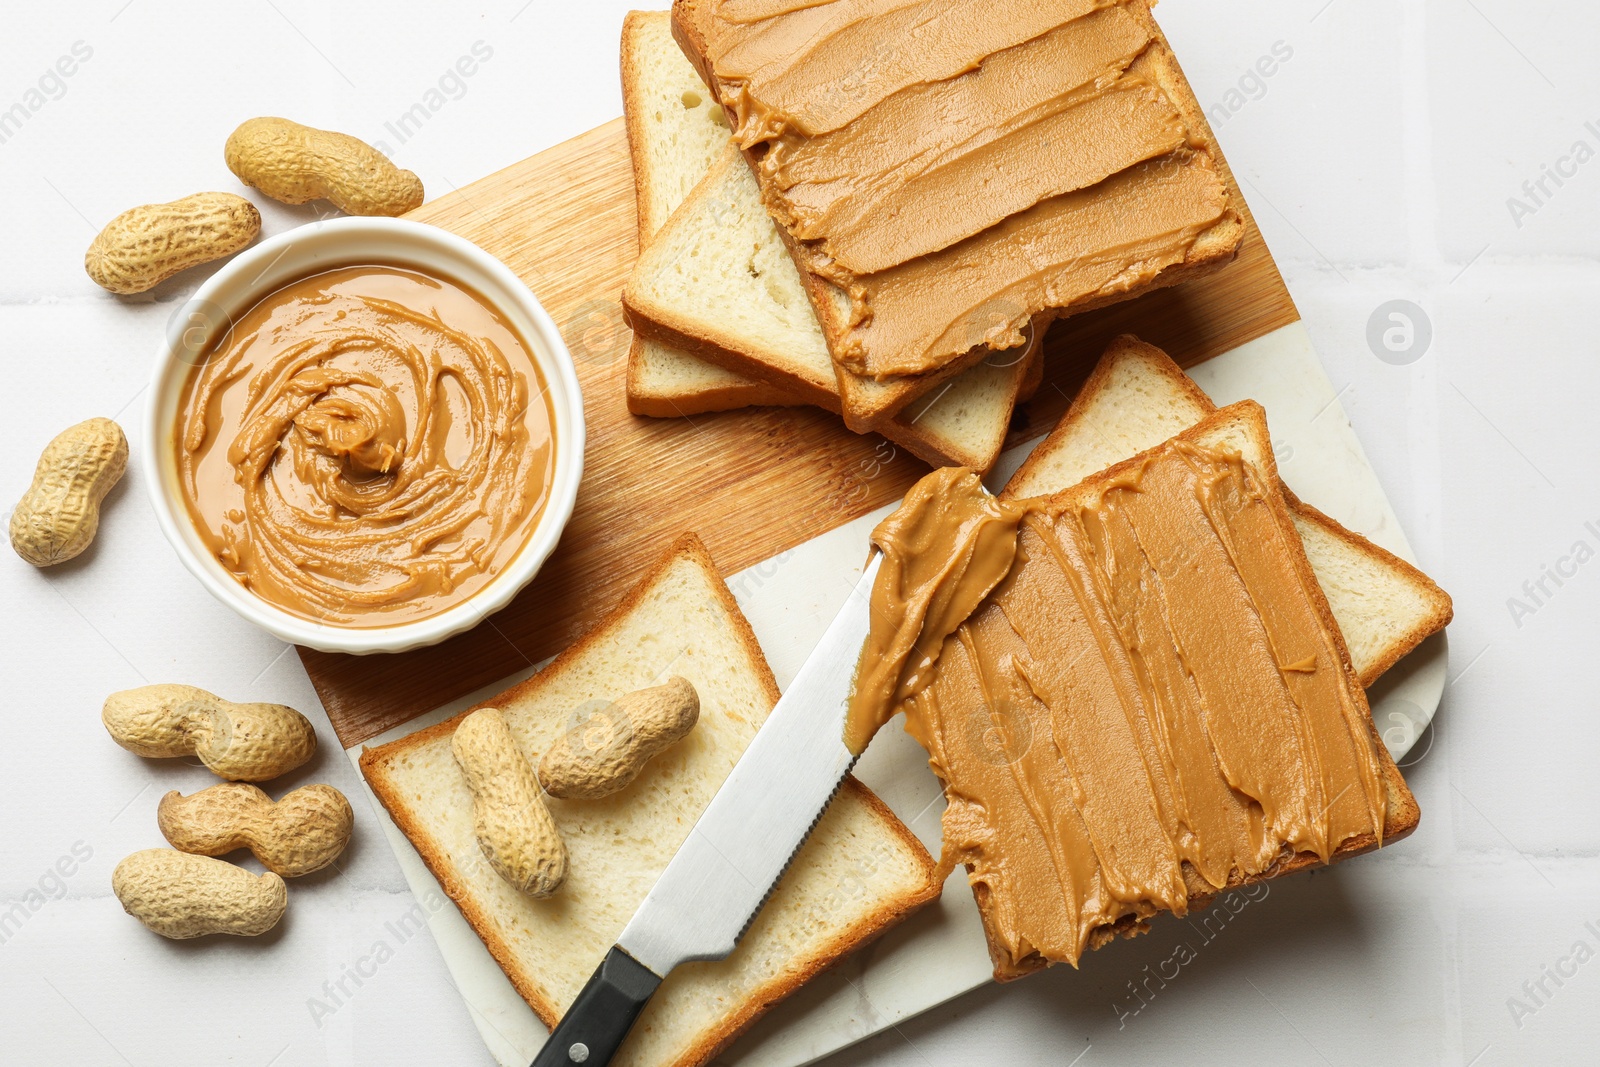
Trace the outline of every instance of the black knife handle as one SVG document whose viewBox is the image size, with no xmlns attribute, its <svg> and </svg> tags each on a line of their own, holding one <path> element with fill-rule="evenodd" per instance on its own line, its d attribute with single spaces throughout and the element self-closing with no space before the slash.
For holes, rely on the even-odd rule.
<svg viewBox="0 0 1600 1067">
<path fill-rule="evenodd" d="M 614 945 L 562 1018 L 533 1061 L 532 1067 L 605 1067 L 620 1047 L 643 1008 L 663 979 Z"/>
</svg>

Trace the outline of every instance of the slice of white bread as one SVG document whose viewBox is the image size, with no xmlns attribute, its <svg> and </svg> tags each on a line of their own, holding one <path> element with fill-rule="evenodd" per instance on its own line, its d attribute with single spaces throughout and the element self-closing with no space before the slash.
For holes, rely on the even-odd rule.
<svg viewBox="0 0 1600 1067">
<path fill-rule="evenodd" d="M 1006 485 L 1004 495 L 1018 497 L 1047 496 L 1162 442 L 1206 419 L 1217 407 L 1163 351 L 1126 334 L 1113 341 L 1056 429 L 1040 444 Z M 1334 521 L 1285 490 L 1285 496 L 1312 567 L 1341 630 L 1360 683 L 1367 687 L 1425 638 L 1446 626 L 1453 614 L 1451 598 L 1418 569 Z"/>
<path fill-rule="evenodd" d="M 1247 399 L 1208 414 L 1192 426 L 1158 440 L 1150 447 L 1160 447 L 1171 437 L 1220 451 L 1237 453 L 1259 473 L 1265 485 L 1280 484 L 1263 408 Z M 1387 799 L 1381 842 L 1375 833 L 1360 834 L 1340 843 L 1328 862 L 1335 862 L 1388 845 L 1410 834 L 1418 825 L 1421 810 L 1377 732 L 1363 698 L 1360 707 L 1385 784 Z M 997 980 L 1006 981 L 1045 967 L 1050 963 L 1035 951 L 1013 960 L 1003 942 L 993 935 L 995 892 L 992 886 L 979 882 L 974 893 L 988 937 Z M 1138 448 L 1120 452 L 1115 461 L 1051 495 L 1051 506 L 1087 506 L 1120 475 L 1136 469 L 1136 455 L 1148 449 Z M 1323 865 L 1314 852 L 1295 852 L 1287 844 L 1277 860 L 1260 874 L 1246 875 L 1236 869 L 1228 879 L 1226 888 L 1257 882 Z M 1088 946 L 1098 949 L 1118 936 L 1131 937 L 1145 930 L 1147 921 L 1158 910 L 1151 906 L 1146 914 L 1129 914 L 1112 925 L 1098 927 L 1089 933 Z M 1213 902 L 1220 893 L 1187 863 L 1182 870 L 1188 892 L 1187 909 L 1190 915 Z M 1329 603 L 1316 596 L 1312 605 L 1330 629 L 1345 669 L 1360 681 Z M 1293 505 L 1285 493 L 1281 503 L 1269 495 L 1265 500 L 1282 522 L 1291 518 L 1285 505 Z M 1315 576 L 1309 552 L 1293 561 L 1306 582 Z M 960 781 L 948 785 L 954 809 L 967 802 L 960 796 Z M 1156 391 L 1135 387 L 1131 392 L 1135 396 Z M 1042 480 L 1032 483 L 1042 489 Z"/>
<path fill-rule="evenodd" d="M 673 348 L 635 335 L 630 344 L 626 391 L 628 409 L 632 414 L 660 418 L 671 418 L 757 406 L 800 406 L 805 402 L 769 384 L 753 380 Z"/>
<path fill-rule="evenodd" d="M 726 118 L 671 35 L 668 12 L 631 12 L 624 23 L 622 57 L 624 105 L 639 198 L 640 248 L 647 249 L 694 184 L 704 177 L 729 144 Z M 839 388 L 824 348 L 822 369 L 802 366 L 798 382 L 780 350 L 774 367 L 771 350 L 752 338 L 736 339 L 734 348 L 719 348 L 720 362 L 699 358 L 690 351 L 706 352 L 697 344 L 680 346 L 681 335 L 656 332 L 652 337 L 637 332 L 630 352 L 627 397 L 634 414 L 668 417 L 760 404 L 774 405 L 807 402 L 840 412 Z M 1018 394 L 1017 350 L 943 381 L 928 380 L 920 396 L 908 394 L 899 418 L 879 428 L 884 435 L 930 464 L 960 464 L 987 470 L 999 453 Z M 734 287 L 758 305 L 772 299 L 771 287 L 747 275 L 723 275 L 715 284 Z M 1021 371 L 1021 389 L 1029 396 L 1043 368 L 1035 345 Z M 771 244 L 778 231 L 770 221 L 758 225 L 750 236 L 755 245 Z M 758 224 L 763 215 L 754 181 L 740 193 L 752 197 Z M 779 291 L 803 294 L 796 276 Z M 718 220 L 696 217 L 701 225 L 715 225 Z M 724 324 L 713 319 L 708 330 L 716 332 Z"/>
<path fill-rule="evenodd" d="M 537 901 L 512 889 L 486 862 L 473 835 L 472 799 L 449 747 L 460 716 L 362 754 L 361 766 L 369 784 L 533 1010 L 553 1027 L 608 950 L 764 721 L 780 694 L 755 638 L 699 539 L 685 536 L 604 621 L 535 676 L 487 703 L 502 710 L 520 747 L 534 759 L 580 715 L 626 693 L 682 675 L 700 695 L 700 720 L 687 738 L 650 762 L 630 787 L 604 800 L 547 801 L 569 851 L 569 878 L 554 896 Z M 619 1067 L 694 1067 L 705 1062 L 763 1012 L 837 958 L 870 940 L 939 893 L 933 862 L 921 845 L 871 792 L 849 777 L 730 959 L 682 966 L 668 976 L 613 1063 Z"/>
<path fill-rule="evenodd" d="M 767 381 L 819 406 L 839 406 L 833 368 L 819 325 L 788 252 L 762 204 L 755 180 L 729 141 L 701 181 L 647 247 L 643 248 L 621 299 L 634 332 Z"/>
<path fill-rule="evenodd" d="M 631 11 L 624 19 L 621 46 L 621 74 L 625 121 L 635 177 L 640 247 L 644 249 L 725 148 L 729 137 L 726 117 L 672 38 L 669 12 Z M 747 378 L 669 347 L 634 336 L 629 355 L 626 402 L 634 414 L 669 417 L 763 405 L 798 404 L 802 401 L 767 383 Z"/>
<path fill-rule="evenodd" d="M 758 184 L 730 143 L 716 163 L 642 253 L 623 296 L 623 308 L 636 335 L 673 350 L 691 353 L 736 374 L 754 377 L 835 414 L 841 411 L 838 380 L 813 308 L 778 229 L 761 202 Z M 1031 363 L 1039 357 L 1037 347 L 1001 352 L 937 384 L 877 430 L 932 465 L 963 465 L 986 471 L 998 455 Z"/>
</svg>

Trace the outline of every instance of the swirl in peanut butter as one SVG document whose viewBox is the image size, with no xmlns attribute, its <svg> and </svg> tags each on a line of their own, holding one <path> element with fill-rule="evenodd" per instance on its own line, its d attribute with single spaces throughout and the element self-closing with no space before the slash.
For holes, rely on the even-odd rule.
<svg viewBox="0 0 1600 1067">
<path fill-rule="evenodd" d="M 359 265 L 333 270 L 285 286 L 262 299 L 215 345 L 185 386 L 177 429 L 179 478 L 192 519 L 205 544 L 234 577 L 262 599 L 301 618 L 353 627 L 389 626 L 435 615 L 481 590 L 522 548 L 545 503 L 555 453 L 542 380 L 526 344 L 506 320 L 464 287 L 406 269 Z"/>
</svg>

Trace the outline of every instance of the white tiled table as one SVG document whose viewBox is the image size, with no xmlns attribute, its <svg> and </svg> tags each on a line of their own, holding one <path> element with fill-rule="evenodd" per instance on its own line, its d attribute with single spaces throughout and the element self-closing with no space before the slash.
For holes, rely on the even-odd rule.
<svg viewBox="0 0 1600 1067">
<path fill-rule="evenodd" d="M 1422 829 L 1394 852 L 1277 887 L 1213 934 L 1163 987 L 1144 979 L 1170 965 L 1180 933 L 1168 930 L 1089 960 L 1083 974 L 1053 973 L 975 994 L 835 1058 L 837 1064 L 1092 1063 L 1592 1063 L 1600 1033 L 1600 963 L 1574 963 L 1578 942 L 1600 954 L 1600 700 L 1586 674 L 1600 647 L 1600 538 L 1600 446 L 1594 426 L 1600 375 L 1594 313 L 1600 290 L 1600 158 L 1562 165 L 1580 139 L 1600 153 L 1600 12 L 1592 4 L 1498 0 L 1166 0 L 1158 11 L 1212 117 L 1359 435 L 1425 565 L 1456 597 L 1451 683 L 1424 755 L 1407 773 L 1425 811 Z M 134 761 L 106 741 L 96 710 L 107 691 L 170 679 L 313 708 L 316 700 L 292 653 L 213 604 L 181 569 L 154 527 L 138 456 L 89 556 L 45 576 L 0 555 L 0 668 L 9 734 L 0 750 L 0 1062 L 103 1064 L 488 1063 L 430 938 L 401 936 L 412 900 L 368 810 L 342 869 L 298 884 L 291 916 L 269 945 L 164 943 L 127 920 L 109 893 L 109 872 L 122 854 L 159 843 L 152 816 L 160 792 L 209 784 L 202 769 Z M 68 422 L 113 413 L 135 430 L 152 351 L 182 288 L 130 304 L 99 293 L 82 276 L 81 253 L 98 226 L 129 205 L 236 185 L 221 163 L 221 141 L 243 117 L 277 113 L 386 142 L 437 194 L 606 120 L 619 111 L 614 54 L 623 3 L 454 5 L 269 2 L 237 5 L 108 2 L 8 9 L 0 42 L 0 411 L 8 431 L 0 469 L 0 507 L 20 497 L 39 447 Z M 1403 366 L 1379 361 L 1365 340 L 1372 311 L 1392 299 L 1414 300 L 1431 318 L 1432 348 Z M 403 142 L 391 129 L 475 46 L 490 53 Z M 322 757 L 295 777 L 358 788 L 329 730 Z M 269 233 L 307 218 L 310 209 L 265 209 Z M 38 81 L 81 41 L 72 75 Z"/>
</svg>

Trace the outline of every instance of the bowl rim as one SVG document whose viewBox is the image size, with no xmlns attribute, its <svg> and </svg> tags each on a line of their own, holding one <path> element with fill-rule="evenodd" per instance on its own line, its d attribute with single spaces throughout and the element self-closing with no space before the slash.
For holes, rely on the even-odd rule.
<svg viewBox="0 0 1600 1067">
<path fill-rule="evenodd" d="M 339 266 L 332 256 L 325 266 L 312 265 L 273 282 L 261 282 L 296 245 L 358 237 L 393 244 L 395 257 L 357 255 L 352 258 L 435 273 L 466 287 L 524 332 L 524 319 L 535 335 L 523 337 L 544 380 L 551 414 L 555 456 L 546 503 L 524 545 L 502 572 L 470 597 L 428 618 L 387 626 L 357 628 L 307 620 L 275 606 L 238 584 L 208 552 L 199 552 L 184 534 L 195 530 L 176 486 L 175 434 L 166 417 L 168 397 L 181 390 L 193 364 L 182 355 L 171 326 L 165 331 L 150 382 L 143 441 L 151 467 L 146 488 L 162 532 L 184 565 L 214 597 L 243 618 L 284 641 L 322 651 L 361 654 L 400 652 L 435 644 L 474 627 L 507 604 L 533 579 L 553 552 L 574 509 L 583 472 L 586 437 L 583 399 L 574 361 L 551 316 L 521 278 L 496 257 L 469 240 L 431 224 L 403 218 L 343 217 L 300 226 L 262 241 L 227 262 L 177 308 L 169 321 L 177 322 L 187 309 L 218 308 L 231 323 L 266 295 L 290 281 Z M 460 273 L 480 272 L 502 292 L 493 294 Z M 259 270 L 259 280 L 240 286 L 236 297 L 225 297 L 242 275 Z"/>
</svg>

